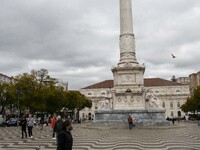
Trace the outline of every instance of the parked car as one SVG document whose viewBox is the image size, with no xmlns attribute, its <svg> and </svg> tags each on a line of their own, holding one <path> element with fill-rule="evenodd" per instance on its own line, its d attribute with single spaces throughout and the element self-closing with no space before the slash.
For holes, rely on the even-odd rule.
<svg viewBox="0 0 200 150">
<path fill-rule="evenodd" d="M 0 126 L 3 126 L 4 127 L 6 123 L 5 121 L 5 117 L 2 115 L 0 115 Z"/>
<path fill-rule="evenodd" d="M 6 121 L 6 125 L 9 127 L 10 126 L 17 126 L 17 118 L 10 118 L 10 119 Z"/>
</svg>

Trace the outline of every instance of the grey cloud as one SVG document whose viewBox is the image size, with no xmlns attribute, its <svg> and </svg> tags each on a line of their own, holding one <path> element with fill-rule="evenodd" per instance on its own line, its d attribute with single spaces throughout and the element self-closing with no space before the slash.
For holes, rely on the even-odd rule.
<svg viewBox="0 0 200 150">
<path fill-rule="evenodd" d="M 57 1 L 51 0 L 1 0 L 0 3 L 0 63 L 0 70 L 2 74 L 15 75 L 35 69 L 45 68 L 49 70 L 50 75 L 64 80 L 68 82 L 71 89 L 77 89 L 104 80 L 113 78 L 111 70 L 111 66 L 116 66 L 119 60 L 119 0 L 62 0 Z M 145 77 L 156 77 L 171 78 L 172 75 L 178 75 L 182 76 L 198 70 L 199 58 L 199 38 L 200 2 L 196 0 L 171 0 L 167 1 L 157 0 L 133 0 L 133 15 L 134 31 L 136 39 L 136 55 L 139 63 L 146 63 L 146 68 Z M 174 61 L 171 57 L 171 52 L 178 56 Z"/>
</svg>

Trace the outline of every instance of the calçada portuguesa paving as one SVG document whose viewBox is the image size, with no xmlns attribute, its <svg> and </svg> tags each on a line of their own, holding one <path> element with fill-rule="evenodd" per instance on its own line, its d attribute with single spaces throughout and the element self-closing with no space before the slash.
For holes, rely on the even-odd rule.
<svg viewBox="0 0 200 150">
<path fill-rule="evenodd" d="M 197 125 L 197 123 L 182 122 L 178 123 L 176 122 L 174 126 L 172 125 L 165 127 L 136 127 L 131 130 L 128 129 L 128 127 L 109 127 L 93 126 L 91 123 L 73 124 L 74 129 L 72 133 L 74 139 L 73 150 L 200 150 L 200 126 Z M 51 129 L 50 126 L 45 126 L 43 130 L 40 130 L 40 127 L 34 127 L 33 132 L 33 139 L 21 139 L 21 132 L 20 127 L 0 127 L 0 150 L 56 150 L 56 141 L 52 139 Z"/>
</svg>

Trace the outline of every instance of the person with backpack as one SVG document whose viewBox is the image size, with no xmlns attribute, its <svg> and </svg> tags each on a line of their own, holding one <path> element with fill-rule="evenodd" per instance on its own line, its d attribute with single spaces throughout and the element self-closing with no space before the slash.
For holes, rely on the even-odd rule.
<svg viewBox="0 0 200 150">
<path fill-rule="evenodd" d="M 58 138 L 57 142 L 58 140 L 57 145 L 57 150 L 72 150 L 73 142 L 73 138 L 71 132 L 71 131 L 73 128 L 70 121 L 68 120 L 66 120 L 63 124 L 62 129 L 58 136 L 56 137 Z"/>
</svg>

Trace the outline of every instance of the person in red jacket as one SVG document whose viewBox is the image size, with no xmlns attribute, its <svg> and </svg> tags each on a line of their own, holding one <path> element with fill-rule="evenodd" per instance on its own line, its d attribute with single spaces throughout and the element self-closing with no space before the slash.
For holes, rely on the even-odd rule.
<svg viewBox="0 0 200 150">
<path fill-rule="evenodd" d="M 56 139 L 55 136 L 55 132 L 54 128 L 56 120 L 57 115 L 55 113 L 51 120 L 51 126 L 53 135 L 52 133 L 52 139 Z"/>
<path fill-rule="evenodd" d="M 133 120 L 134 120 L 129 114 L 128 121 L 129 125 L 129 129 L 133 129 L 131 128 L 134 127 Z"/>
</svg>

